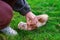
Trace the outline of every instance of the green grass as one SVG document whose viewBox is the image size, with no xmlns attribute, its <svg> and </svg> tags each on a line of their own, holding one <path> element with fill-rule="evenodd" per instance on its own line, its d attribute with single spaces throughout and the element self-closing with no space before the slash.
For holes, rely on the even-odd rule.
<svg viewBox="0 0 60 40">
<path fill-rule="evenodd" d="M 48 14 L 49 15 L 49 19 L 46 25 L 42 27 L 32 31 L 18 30 L 17 26 L 20 21 L 22 21 L 26 22 L 26 21 L 25 17 L 21 15 L 17 12 L 14 12 L 14 16 L 10 24 L 10 26 L 18 32 L 18 35 L 16 36 L 6 36 L 7 38 L 7 40 L 60 40 L 60 0 L 27 0 L 31 8 L 31 11 L 36 15 L 44 14 Z M 1 34 L 1 33 L 0 32 L 0 34 Z"/>
</svg>

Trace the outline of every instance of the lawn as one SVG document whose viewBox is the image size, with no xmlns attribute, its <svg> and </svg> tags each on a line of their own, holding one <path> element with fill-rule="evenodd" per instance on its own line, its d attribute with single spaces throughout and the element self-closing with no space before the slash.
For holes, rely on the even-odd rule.
<svg viewBox="0 0 60 40">
<path fill-rule="evenodd" d="M 16 36 L 9 36 L 3 34 L 5 36 L 6 36 L 7 40 L 60 40 L 60 0 L 27 0 L 31 8 L 31 11 L 36 15 L 44 14 L 48 14 L 49 16 L 49 17 L 48 21 L 46 25 L 41 27 L 42 28 L 37 28 L 37 29 L 32 31 L 18 30 L 17 26 L 20 21 L 22 21 L 26 22 L 25 16 L 20 15 L 18 12 L 14 12 L 14 15 L 10 24 L 10 26 L 18 32 L 18 35 Z M 1 34 L 3 33 L 0 33 Z"/>
</svg>

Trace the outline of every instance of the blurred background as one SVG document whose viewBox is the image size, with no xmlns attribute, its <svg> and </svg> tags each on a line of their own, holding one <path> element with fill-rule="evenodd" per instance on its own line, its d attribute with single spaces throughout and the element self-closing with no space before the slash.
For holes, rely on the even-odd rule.
<svg viewBox="0 0 60 40">
<path fill-rule="evenodd" d="M 20 15 L 19 13 L 14 11 L 14 15 L 12 20 L 10 24 L 10 26 L 18 32 L 18 35 L 16 36 L 9 36 L 5 35 L 6 34 L 1 33 L 0 34 L 2 34 L 5 36 L 6 36 L 7 39 L 5 40 L 60 40 L 60 0 L 26 0 L 30 6 L 31 7 L 31 11 L 36 15 L 47 14 L 49 15 L 49 19 L 46 25 L 42 27 L 32 31 L 18 30 L 17 26 L 20 21 L 22 21 L 26 22 L 25 16 Z M 1 39 L 0 38 L 0 40 L 1 40 Z"/>
</svg>

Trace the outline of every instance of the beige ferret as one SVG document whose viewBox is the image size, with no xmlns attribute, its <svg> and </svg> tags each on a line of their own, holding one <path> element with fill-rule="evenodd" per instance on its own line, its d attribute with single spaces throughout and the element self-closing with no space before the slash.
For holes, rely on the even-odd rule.
<svg viewBox="0 0 60 40">
<path fill-rule="evenodd" d="M 36 16 L 38 20 L 37 24 L 36 25 L 32 24 L 32 21 L 30 25 L 27 25 L 27 23 L 21 22 L 18 24 L 18 29 L 27 30 L 32 30 L 42 26 L 45 25 L 48 19 L 48 15 L 45 14 L 41 15 Z"/>
</svg>

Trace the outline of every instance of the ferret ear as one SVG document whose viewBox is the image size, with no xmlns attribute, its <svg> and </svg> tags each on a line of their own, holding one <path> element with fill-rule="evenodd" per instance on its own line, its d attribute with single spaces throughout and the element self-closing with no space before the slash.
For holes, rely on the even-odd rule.
<svg viewBox="0 0 60 40">
<path fill-rule="evenodd" d="M 46 22 L 48 19 L 48 15 L 46 14 L 41 15 L 37 16 L 38 21 L 42 23 Z"/>
<path fill-rule="evenodd" d="M 40 22 L 43 23 L 45 22 L 45 20 L 41 18 L 37 20 Z"/>
</svg>

